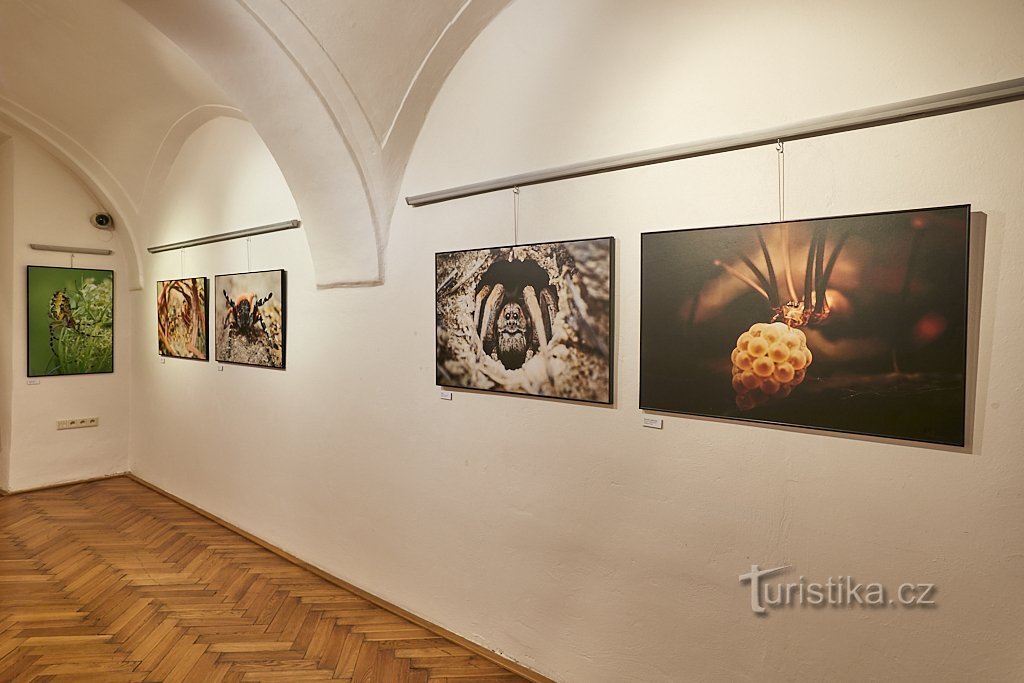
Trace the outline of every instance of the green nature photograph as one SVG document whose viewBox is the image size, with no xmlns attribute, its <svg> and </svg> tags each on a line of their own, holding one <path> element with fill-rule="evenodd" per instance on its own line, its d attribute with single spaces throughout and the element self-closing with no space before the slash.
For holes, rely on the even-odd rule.
<svg viewBox="0 0 1024 683">
<path fill-rule="evenodd" d="M 71 268 L 28 266 L 28 376 L 33 377 L 113 372 L 113 271 Z"/>
</svg>

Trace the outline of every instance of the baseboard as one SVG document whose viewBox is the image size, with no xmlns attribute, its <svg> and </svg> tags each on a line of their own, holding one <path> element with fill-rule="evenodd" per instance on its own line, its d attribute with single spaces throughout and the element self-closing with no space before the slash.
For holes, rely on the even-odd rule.
<svg viewBox="0 0 1024 683">
<path fill-rule="evenodd" d="M 42 491 L 72 486 L 126 476 L 130 476 L 129 472 L 120 472 L 111 474 L 88 478 L 39 486 L 24 489 L 10 490 L 0 488 L 0 495 L 9 496 Z"/>
<path fill-rule="evenodd" d="M 461 636 L 391 603 L 325 571 L 189 502 L 129 472 L 122 475 L 172 500 L 253 542 L 287 561 L 313 573 L 323 579 L 358 596 L 379 607 L 457 644 L 479 656 L 488 660 L 533 683 L 556 683 L 554 681 Z"/>
</svg>

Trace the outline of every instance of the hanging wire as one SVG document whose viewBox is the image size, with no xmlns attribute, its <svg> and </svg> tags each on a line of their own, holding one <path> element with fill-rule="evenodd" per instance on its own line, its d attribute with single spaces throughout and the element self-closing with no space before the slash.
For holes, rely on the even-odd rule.
<svg viewBox="0 0 1024 683">
<path fill-rule="evenodd" d="M 796 301 L 797 297 L 792 270 L 790 252 L 790 230 L 789 225 L 784 225 L 782 230 L 783 240 L 783 266 L 786 277 L 786 283 L 790 301 Z M 778 190 L 779 218 L 780 222 L 785 222 L 785 154 L 783 141 L 779 139 L 776 144 L 778 171 Z"/>
<path fill-rule="evenodd" d="M 180 260 L 180 272 L 179 277 L 184 279 L 184 250 L 183 248 L 179 250 Z"/>
<path fill-rule="evenodd" d="M 72 252 L 70 255 L 70 267 L 73 268 L 74 268 L 74 262 L 75 254 Z"/>
<path fill-rule="evenodd" d="M 252 241 L 251 237 L 246 239 L 247 263 L 247 270 L 252 272 L 252 262 L 251 245 Z"/>
<path fill-rule="evenodd" d="M 517 186 L 513 188 L 514 218 L 514 246 L 518 246 L 519 242 L 519 220 L 520 198 L 520 188 Z"/>
<path fill-rule="evenodd" d="M 778 159 L 778 190 L 779 212 L 779 220 L 784 222 L 785 218 L 785 159 L 784 144 L 781 139 L 777 141 L 776 147 Z"/>
</svg>

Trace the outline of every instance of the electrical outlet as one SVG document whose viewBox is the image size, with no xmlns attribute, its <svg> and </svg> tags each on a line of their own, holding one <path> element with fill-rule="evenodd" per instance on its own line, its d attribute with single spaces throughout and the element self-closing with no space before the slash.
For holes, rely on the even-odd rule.
<svg viewBox="0 0 1024 683">
<path fill-rule="evenodd" d="M 74 429 L 98 426 L 98 417 L 87 417 L 85 418 L 78 418 L 58 420 L 57 423 L 57 429 L 60 430 Z"/>
</svg>

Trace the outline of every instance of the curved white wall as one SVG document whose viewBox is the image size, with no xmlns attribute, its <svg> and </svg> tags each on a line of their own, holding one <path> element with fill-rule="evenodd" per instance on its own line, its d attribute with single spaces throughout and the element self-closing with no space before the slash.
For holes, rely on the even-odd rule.
<svg viewBox="0 0 1024 683">
<path fill-rule="evenodd" d="M 9 429 L 0 421 L 0 429 L 7 432 L 1 442 L 4 452 L 0 465 L 0 477 L 5 460 L 8 470 L 0 485 L 9 490 L 20 490 L 128 471 L 129 395 L 131 388 L 131 344 L 133 325 L 128 299 L 133 257 L 130 244 L 117 233 L 93 229 L 89 216 L 102 209 L 77 174 L 20 133 L 3 144 L 0 181 L 9 184 L 0 194 L 0 241 L 9 246 L 0 253 L 0 275 L 5 303 L 0 309 L 0 360 L 7 366 L 0 376 L 0 420 L 4 420 L 4 405 L 9 402 Z M 113 256 L 75 255 L 74 267 L 111 269 L 115 272 L 114 373 L 106 374 L 40 378 L 36 384 L 26 385 L 26 265 L 71 267 L 71 254 L 30 250 L 29 243 L 112 249 Z M 93 416 L 100 418 L 97 428 L 56 431 L 56 420 Z"/>
<path fill-rule="evenodd" d="M 3 296 L 0 300 L 0 488 L 7 489 L 8 482 L 11 436 L 11 404 L 13 369 L 11 348 L 13 337 L 13 315 L 14 303 L 11 297 Z M 13 163 L 14 143 L 0 131 L 0 279 L 6 291 L 13 288 L 13 259 L 3 255 L 13 252 L 13 195 L 14 173 Z"/>
<path fill-rule="evenodd" d="M 157 358 L 152 306 L 156 279 L 246 270 L 244 242 L 173 254 L 146 257 L 146 291 L 136 297 L 134 469 L 139 475 L 362 587 L 562 681 L 805 680 L 1013 680 L 1024 672 L 1018 584 L 1024 573 L 1024 461 L 1018 455 L 1024 411 L 1024 361 L 1016 348 L 1024 323 L 1024 193 L 1024 103 L 1018 103 L 787 145 L 787 216 L 802 217 L 969 202 L 987 217 L 974 443 L 970 453 L 682 417 L 666 418 L 664 431 L 642 429 L 638 404 L 639 232 L 776 219 L 776 151 L 758 149 L 522 190 L 519 239 L 529 241 L 611 235 L 618 237 L 617 404 L 610 408 L 469 392 L 441 402 L 433 385 L 433 252 L 510 242 L 513 204 L 508 192 L 419 209 L 396 207 L 382 287 L 316 291 L 308 252 L 298 231 L 252 240 L 252 269 L 289 269 L 288 369 L 282 372 Z M 619 2 L 518 0 L 489 26 L 457 65 L 431 110 L 406 173 L 406 194 L 614 153 L 735 133 L 1024 75 L 1024 7 L 1014 1 L 861 3 Z M 256 137 L 225 124 L 186 145 L 146 244 L 216 231 L 293 217 L 285 183 Z M 938 584 L 935 610 L 791 609 L 756 618 L 738 576 L 752 565 L 789 565 L 810 579 L 844 575 L 894 586 L 906 581 Z M 212 183 L 230 183 L 237 203 L 210 189 Z"/>
</svg>

